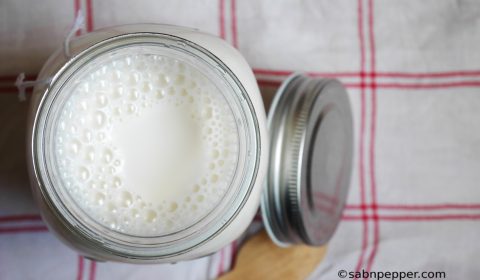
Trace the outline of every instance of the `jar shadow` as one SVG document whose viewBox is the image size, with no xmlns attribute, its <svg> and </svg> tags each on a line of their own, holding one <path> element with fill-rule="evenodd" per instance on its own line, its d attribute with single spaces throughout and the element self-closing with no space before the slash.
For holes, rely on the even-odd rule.
<svg viewBox="0 0 480 280">
<path fill-rule="evenodd" d="M 26 122 L 29 106 L 29 102 L 19 102 L 15 91 L 10 94 L 4 94 L 0 95 L 0 190 L 0 213 L 17 214 L 33 214 L 39 212 L 33 200 L 28 175 L 26 160 Z"/>
</svg>

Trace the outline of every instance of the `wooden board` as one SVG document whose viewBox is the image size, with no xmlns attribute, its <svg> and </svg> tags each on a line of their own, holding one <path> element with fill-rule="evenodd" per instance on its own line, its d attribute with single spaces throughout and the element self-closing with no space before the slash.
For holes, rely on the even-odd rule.
<svg viewBox="0 0 480 280">
<path fill-rule="evenodd" d="M 270 239 L 264 230 L 252 237 L 240 250 L 234 270 L 221 277 L 220 280 L 240 280 L 258 279 L 267 280 L 272 279 L 279 280 L 284 279 L 288 280 L 305 279 L 315 268 L 320 263 L 324 256 L 326 251 L 326 247 L 320 247 L 294 246 L 287 248 L 281 248 L 275 245 Z"/>
</svg>

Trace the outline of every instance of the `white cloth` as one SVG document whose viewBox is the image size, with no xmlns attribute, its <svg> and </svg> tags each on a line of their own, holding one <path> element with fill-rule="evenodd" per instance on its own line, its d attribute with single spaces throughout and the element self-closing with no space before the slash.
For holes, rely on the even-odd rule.
<svg viewBox="0 0 480 280">
<path fill-rule="evenodd" d="M 167 1 L 141 0 L 132 2 L 116 0 L 110 1 L 77 0 L 63 1 L 28 1 L 2 0 L 0 7 L 0 279 L 164 279 L 198 279 L 213 278 L 230 267 L 232 246 L 212 257 L 170 265 L 139 266 L 84 261 L 45 231 L 33 205 L 26 178 L 24 144 L 26 104 L 17 102 L 13 85 L 15 75 L 22 71 L 34 76 L 53 50 L 60 46 L 72 23 L 77 6 L 85 12 L 87 23 L 86 31 L 113 25 L 143 22 L 167 23 L 194 27 L 221 36 L 240 49 L 254 69 L 266 101 L 270 100 L 275 88 L 292 71 L 307 71 L 313 75 L 337 77 L 347 85 L 352 102 L 355 126 L 355 156 L 351 190 L 343 221 L 329 245 L 327 256 L 312 275 L 310 279 L 338 279 L 338 270 L 445 272 L 448 279 L 478 279 L 480 250 L 477 239 L 480 228 L 480 189 L 476 186 L 480 180 L 480 131 L 477 125 L 480 121 L 480 50 L 480 2 L 464 0 L 406 0 L 402 1 L 372 0 L 237 1 L 233 0 L 197 1 Z"/>
</svg>

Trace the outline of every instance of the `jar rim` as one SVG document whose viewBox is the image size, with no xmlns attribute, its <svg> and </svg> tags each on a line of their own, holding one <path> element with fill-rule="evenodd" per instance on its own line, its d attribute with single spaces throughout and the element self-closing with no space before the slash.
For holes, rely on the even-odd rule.
<svg viewBox="0 0 480 280">
<path fill-rule="evenodd" d="M 226 64 L 208 50 L 186 39 L 168 34 L 145 32 L 138 32 L 119 35 L 102 41 L 84 50 L 69 60 L 55 73 L 40 102 L 33 121 L 32 148 L 33 169 L 42 196 L 48 206 L 55 214 L 65 228 L 78 235 L 89 247 L 107 251 L 115 255 L 136 259 L 158 259 L 170 257 L 190 251 L 216 236 L 230 224 L 243 207 L 255 183 L 259 167 L 260 155 L 260 138 L 259 125 L 254 107 L 246 91 L 239 80 Z M 113 232 L 100 228 L 93 228 L 72 211 L 71 207 L 63 203 L 61 194 L 57 192 L 52 177 L 52 171 L 48 169 L 48 132 L 53 130 L 51 126 L 53 109 L 58 102 L 63 87 L 76 72 L 94 58 L 117 48 L 128 46 L 146 44 L 146 43 L 162 47 L 174 47 L 179 51 L 183 51 L 193 55 L 208 67 L 231 88 L 238 105 L 243 113 L 242 119 L 245 135 L 245 166 L 243 173 L 239 175 L 238 188 L 232 195 L 231 200 L 224 200 L 222 207 L 218 207 L 216 216 L 192 233 L 168 237 L 135 237 L 135 243 L 124 234 L 116 233 L 115 238 L 108 236 Z M 225 212 L 221 215 L 220 209 Z M 232 191 L 229 186 L 228 192 Z"/>
</svg>

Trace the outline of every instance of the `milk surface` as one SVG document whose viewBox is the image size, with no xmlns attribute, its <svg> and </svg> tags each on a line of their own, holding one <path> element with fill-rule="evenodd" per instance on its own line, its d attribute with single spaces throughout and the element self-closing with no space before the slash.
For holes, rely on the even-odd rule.
<svg viewBox="0 0 480 280">
<path fill-rule="evenodd" d="M 78 206 L 99 223 L 114 230 L 128 234 L 142 236 L 159 236 L 187 228 L 200 220 L 215 208 L 224 196 L 234 175 L 238 157 L 238 134 L 234 115 L 227 101 L 215 84 L 193 65 L 186 61 L 135 47 L 129 47 L 110 55 L 108 61 L 95 66 L 76 79 L 70 95 L 61 111 L 55 133 L 55 150 L 54 155 L 63 187 Z"/>
</svg>

